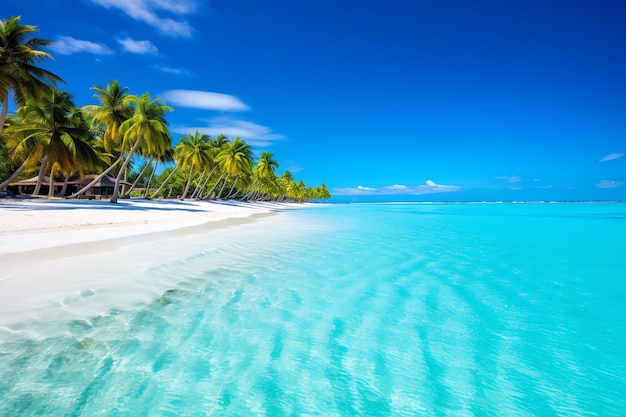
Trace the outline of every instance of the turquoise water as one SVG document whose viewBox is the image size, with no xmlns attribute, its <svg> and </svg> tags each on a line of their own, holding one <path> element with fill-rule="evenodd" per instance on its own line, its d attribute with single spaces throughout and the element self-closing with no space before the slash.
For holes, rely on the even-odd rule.
<svg viewBox="0 0 626 417">
<path fill-rule="evenodd" d="M 202 246 L 202 235 L 192 235 L 186 257 L 146 268 L 145 273 L 155 277 L 176 275 L 176 284 L 148 302 L 112 309 L 94 316 L 12 324 L 0 330 L 0 416 L 54 415 L 59 416 L 249 416 L 351 415 L 392 416 L 620 416 L 626 411 L 626 204 L 459 204 L 455 205 L 365 204 L 332 206 L 287 212 L 244 227 L 251 232 L 212 251 Z"/>
</svg>

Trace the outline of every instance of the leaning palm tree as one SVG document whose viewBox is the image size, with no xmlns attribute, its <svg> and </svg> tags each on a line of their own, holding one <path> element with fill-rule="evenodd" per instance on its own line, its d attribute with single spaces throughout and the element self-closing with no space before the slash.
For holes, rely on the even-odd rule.
<svg viewBox="0 0 626 417">
<path fill-rule="evenodd" d="M 223 186 L 218 195 L 221 195 L 227 182 L 229 177 L 234 177 L 234 182 L 229 193 L 227 194 L 231 195 L 238 181 L 242 179 L 246 175 L 250 173 L 252 161 L 252 151 L 250 146 L 244 142 L 241 138 L 237 137 L 233 141 L 226 144 L 221 152 L 217 156 L 215 161 L 219 163 L 222 170 L 227 176 Z"/>
<path fill-rule="evenodd" d="M 110 203 L 117 203 L 119 195 L 119 185 L 123 174 L 128 164 L 141 145 L 141 153 L 144 155 L 151 155 L 158 156 L 165 155 L 171 148 L 171 137 L 167 127 L 168 123 L 165 118 L 165 112 L 174 110 L 165 104 L 160 98 L 151 99 L 149 93 L 145 93 L 139 97 L 133 96 L 129 97 L 129 102 L 134 108 L 133 115 L 120 125 L 119 131 L 123 138 L 122 151 L 127 154 L 117 176 L 113 194 Z"/>
<path fill-rule="evenodd" d="M 259 184 L 261 185 L 261 190 L 269 188 L 269 185 L 275 181 L 276 177 L 275 171 L 279 166 L 278 162 L 274 158 L 274 154 L 270 152 L 263 152 L 257 162 L 253 170 L 254 180 L 247 193 L 243 199 L 245 200 L 257 194 L 255 187 Z"/>
<path fill-rule="evenodd" d="M 99 105 L 88 105 L 83 108 L 94 124 L 94 128 L 98 129 L 102 132 L 102 146 L 107 153 L 119 153 L 119 155 L 109 167 L 103 171 L 97 176 L 87 185 L 70 197 L 76 197 L 85 193 L 101 180 L 104 176 L 108 174 L 124 160 L 125 154 L 119 150 L 123 143 L 123 139 L 120 133 L 120 125 L 133 115 L 133 109 L 128 91 L 129 87 L 121 87 L 116 79 L 107 83 L 106 87 L 96 86 L 90 88 L 95 91 L 94 96 L 100 103 Z"/>
<path fill-rule="evenodd" d="M 181 138 L 179 143 L 175 149 L 177 156 L 178 164 L 182 170 L 188 170 L 188 178 L 181 199 L 185 199 L 187 195 L 193 176 L 194 170 L 198 172 L 207 169 L 212 169 L 214 162 L 212 156 L 212 148 L 209 136 L 196 131 L 194 135 L 190 134 Z"/>
<path fill-rule="evenodd" d="M 212 155 L 214 163 L 214 167 L 211 171 L 207 179 L 206 183 L 208 183 L 211 178 L 212 174 L 217 170 L 218 172 L 221 171 L 219 176 L 217 180 L 213 184 L 209 191 L 205 193 L 203 199 L 209 199 L 213 192 L 220 184 L 220 183 L 226 174 L 225 172 L 221 170 L 221 164 L 218 162 L 217 157 L 224 149 L 230 145 L 230 139 L 225 135 L 219 134 L 216 139 L 211 139 L 212 151 Z"/>
<path fill-rule="evenodd" d="M 37 66 L 39 62 L 54 57 L 41 49 L 53 43 L 48 40 L 37 38 L 28 38 L 28 36 L 37 30 L 37 26 L 23 25 L 19 24 L 21 17 L 17 16 L 4 20 L 0 20 L 0 103 L 2 107 L 0 114 L 0 133 L 2 133 L 8 112 L 9 91 L 12 91 L 14 100 L 18 107 L 24 104 L 28 98 L 40 97 L 51 83 L 64 82 L 61 78 L 51 72 Z"/>
</svg>

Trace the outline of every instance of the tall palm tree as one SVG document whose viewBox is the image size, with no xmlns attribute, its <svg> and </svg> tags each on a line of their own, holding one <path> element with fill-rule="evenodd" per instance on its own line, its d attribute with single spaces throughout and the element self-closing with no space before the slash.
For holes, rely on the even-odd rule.
<svg viewBox="0 0 626 417">
<path fill-rule="evenodd" d="M 123 138 L 122 149 L 127 155 L 118 173 L 112 197 L 110 203 L 117 203 L 119 195 L 119 185 L 123 174 L 128 164 L 141 145 L 141 154 L 146 155 L 163 156 L 171 149 L 171 137 L 167 127 L 168 123 L 164 116 L 167 111 L 173 111 L 172 108 L 164 104 L 162 100 L 158 98 L 152 99 L 147 92 L 138 97 L 130 95 L 129 102 L 134 108 L 133 115 L 120 125 L 119 131 Z"/>
<path fill-rule="evenodd" d="M 181 170 L 188 170 L 188 178 L 181 198 L 185 199 L 189 190 L 194 171 L 201 171 L 205 169 L 210 169 L 214 166 L 214 161 L 212 157 L 212 148 L 209 136 L 196 131 L 194 135 L 190 133 L 186 136 L 181 138 L 179 143 L 175 149 L 178 159 L 178 163 Z"/>
<path fill-rule="evenodd" d="M 115 152 L 120 154 L 111 165 L 97 176 L 86 186 L 70 197 L 76 197 L 87 192 L 91 188 L 123 161 L 125 155 L 121 150 L 123 139 L 120 133 L 120 125 L 133 115 L 133 109 L 128 91 L 129 87 L 120 87 L 118 80 L 113 80 L 104 87 L 98 86 L 90 87 L 95 91 L 94 96 L 100 103 L 99 105 L 89 105 L 82 107 L 94 123 L 94 127 L 102 132 L 102 145 L 105 151 L 109 153 Z"/>
<path fill-rule="evenodd" d="M 20 15 L 4 20 L 0 20 L 0 103 L 2 107 L 0 114 L 0 133 L 2 133 L 8 112 L 9 91 L 12 91 L 14 100 L 18 107 L 24 104 L 28 98 L 39 97 L 44 94 L 49 85 L 64 81 L 61 78 L 51 72 L 37 66 L 38 63 L 54 57 L 41 49 L 53 43 L 51 41 L 34 37 L 28 40 L 28 36 L 37 30 L 36 26 L 20 24 Z"/>
</svg>

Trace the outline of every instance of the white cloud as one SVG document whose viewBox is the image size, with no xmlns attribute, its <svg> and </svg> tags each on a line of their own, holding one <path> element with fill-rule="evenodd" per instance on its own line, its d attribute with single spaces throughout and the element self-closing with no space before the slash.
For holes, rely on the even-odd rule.
<svg viewBox="0 0 626 417">
<path fill-rule="evenodd" d="M 462 188 L 458 186 L 446 185 L 438 184 L 431 180 L 427 180 L 424 184 L 410 187 L 408 186 L 396 184 L 379 188 L 368 187 L 360 185 L 355 188 L 335 188 L 332 194 L 341 195 L 415 195 L 449 192 L 456 192 L 461 191 Z"/>
<path fill-rule="evenodd" d="M 89 53 L 97 55 L 112 55 L 114 52 L 107 45 L 89 41 L 76 39 L 69 36 L 60 36 L 51 47 L 56 52 L 63 55 L 70 55 L 76 53 Z"/>
<path fill-rule="evenodd" d="M 220 134 L 224 134 L 230 138 L 234 138 L 239 137 L 246 141 L 250 145 L 258 147 L 265 147 L 270 146 L 273 142 L 283 139 L 283 136 L 272 132 L 270 128 L 247 121 L 228 118 L 213 118 L 206 121 L 208 125 L 202 126 L 187 126 L 173 127 L 172 130 L 182 134 L 198 131 L 209 135 L 215 137 Z"/>
<path fill-rule="evenodd" d="M 161 94 L 161 97 L 172 104 L 184 107 L 201 109 L 225 111 L 242 111 L 249 110 L 249 107 L 236 97 L 231 95 L 219 93 L 193 90 L 170 90 Z"/>
<path fill-rule="evenodd" d="M 148 40 L 135 40 L 128 38 L 124 39 L 118 39 L 118 41 L 123 47 L 124 51 L 137 54 L 147 54 L 156 55 L 158 54 L 158 50 L 152 42 Z"/>
<path fill-rule="evenodd" d="M 179 75 L 191 75 L 190 71 L 184 68 L 176 68 L 170 67 L 166 65 L 155 65 L 151 68 L 167 73 L 169 73 Z"/>
<path fill-rule="evenodd" d="M 286 170 L 291 171 L 289 172 L 295 173 L 303 171 L 304 169 L 295 162 L 293 161 L 285 161 L 286 165 L 285 166 Z"/>
<path fill-rule="evenodd" d="M 623 156 L 624 158 L 624 153 L 612 153 L 610 154 L 609 154 L 600 159 L 599 162 L 605 162 L 622 158 Z"/>
<path fill-rule="evenodd" d="M 511 184 L 519 182 L 522 180 L 522 177 L 513 175 L 515 176 L 494 176 L 493 179 L 503 180 Z"/>
<path fill-rule="evenodd" d="M 374 188 L 368 187 L 366 187 L 359 185 L 357 188 L 357 190 L 367 192 L 373 192 L 378 191 Z"/>
<path fill-rule="evenodd" d="M 620 181 L 604 180 L 603 180 L 595 184 L 597 187 L 606 189 L 607 188 L 615 188 L 623 186 L 625 183 Z"/>
<path fill-rule="evenodd" d="M 176 20 L 159 16 L 156 11 L 163 11 L 179 15 L 189 14 L 196 9 L 196 1 L 188 0 L 180 0 L 176 1 L 166 0 L 89 0 L 93 3 L 106 8 L 113 8 L 121 10 L 130 17 L 134 19 L 145 23 L 154 27 L 163 34 L 171 36 L 184 37 L 191 37 L 192 33 L 192 29 L 188 22 L 181 20 Z"/>
<path fill-rule="evenodd" d="M 152 0 L 148 2 L 152 4 L 154 8 L 159 9 L 165 10 L 177 14 L 182 15 L 191 13 L 195 11 L 197 7 L 196 1 L 192 0 L 178 0 L 174 1 L 170 0 Z"/>
</svg>

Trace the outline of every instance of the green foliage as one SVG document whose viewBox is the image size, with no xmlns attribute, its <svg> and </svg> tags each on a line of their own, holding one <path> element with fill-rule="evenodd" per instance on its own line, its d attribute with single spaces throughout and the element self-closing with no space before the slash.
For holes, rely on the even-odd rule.
<svg viewBox="0 0 626 417">
<path fill-rule="evenodd" d="M 0 141 L 0 179 L 4 179 L 9 177 L 12 172 L 12 163 L 10 157 L 9 159 L 8 150 L 4 141 Z"/>
<path fill-rule="evenodd" d="M 144 162 L 135 169 L 132 170 L 128 176 L 127 181 L 131 183 L 136 183 L 136 188 L 143 188 L 147 186 L 148 182 L 154 171 L 154 165 L 150 164 L 146 166 L 146 163 Z"/>
</svg>

